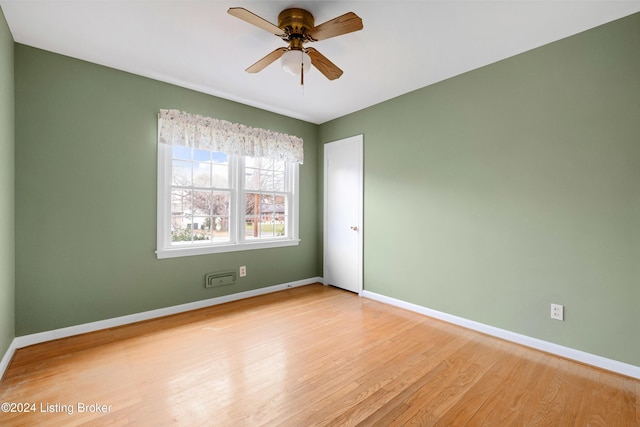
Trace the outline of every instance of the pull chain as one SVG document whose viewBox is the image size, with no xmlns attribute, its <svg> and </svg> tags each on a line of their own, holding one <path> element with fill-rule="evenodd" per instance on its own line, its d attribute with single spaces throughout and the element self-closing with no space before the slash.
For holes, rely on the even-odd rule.
<svg viewBox="0 0 640 427">
<path fill-rule="evenodd" d="M 304 51 L 301 50 L 301 81 L 302 93 L 304 97 Z"/>
<path fill-rule="evenodd" d="M 304 86 L 304 53 L 301 49 L 301 86 L 305 87 Z"/>
</svg>

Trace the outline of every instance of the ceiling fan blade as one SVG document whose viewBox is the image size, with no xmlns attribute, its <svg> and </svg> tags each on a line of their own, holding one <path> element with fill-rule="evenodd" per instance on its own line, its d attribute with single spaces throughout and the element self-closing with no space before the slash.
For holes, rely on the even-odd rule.
<svg viewBox="0 0 640 427">
<path fill-rule="evenodd" d="M 338 17 L 317 26 L 310 30 L 308 35 L 315 41 L 323 40 L 356 31 L 363 29 L 363 25 L 362 20 L 359 16 L 352 12 L 349 12 Z"/>
<path fill-rule="evenodd" d="M 343 73 L 343 71 L 329 60 L 317 50 L 313 48 L 307 48 L 306 51 L 309 56 L 310 56 L 312 65 L 316 67 L 324 76 L 330 80 L 334 80 L 340 77 Z"/>
<path fill-rule="evenodd" d="M 282 47 L 273 51 L 246 69 L 246 72 L 251 73 L 256 73 L 262 70 L 269 65 L 281 57 L 288 49 L 284 47 Z"/>
<path fill-rule="evenodd" d="M 281 36 L 283 32 L 280 28 L 268 21 L 244 8 L 238 7 L 233 7 L 228 9 L 229 14 L 245 21 L 246 22 L 265 30 L 277 36 Z"/>
</svg>

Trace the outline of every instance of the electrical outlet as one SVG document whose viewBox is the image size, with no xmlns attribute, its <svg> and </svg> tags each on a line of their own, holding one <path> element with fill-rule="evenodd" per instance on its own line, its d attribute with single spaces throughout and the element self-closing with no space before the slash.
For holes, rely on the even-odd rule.
<svg viewBox="0 0 640 427">
<path fill-rule="evenodd" d="M 245 277 L 247 275 L 246 266 L 240 266 L 239 271 L 239 276 L 241 277 Z"/>
<path fill-rule="evenodd" d="M 563 321 L 564 319 L 564 309 L 563 305 L 557 304 L 553 304 L 552 302 L 551 307 L 551 318 L 554 319 Z"/>
</svg>

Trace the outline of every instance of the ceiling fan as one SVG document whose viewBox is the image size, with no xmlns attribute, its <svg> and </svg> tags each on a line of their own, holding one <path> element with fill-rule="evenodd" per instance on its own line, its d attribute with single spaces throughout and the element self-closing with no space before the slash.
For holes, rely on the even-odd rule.
<svg viewBox="0 0 640 427">
<path fill-rule="evenodd" d="M 313 15 L 306 10 L 298 8 L 285 9 L 279 14 L 277 26 L 244 8 L 234 7 L 228 10 L 229 14 L 267 31 L 288 42 L 288 47 L 282 47 L 273 51 L 246 69 L 250 73 L 257 73 L 275 61 L 280 58 L 284 70 L 301 78 L 301 84 L 304 84 L 304 74 L 312 64 L 329 80 L 337 79 L 342 75 L 343 71 L 313 47 L 303 47 L 308 42 L 314 42 L 327 39 L 363 29 L 362 19 L 351 11 L 315 27 Z"/>
</svg>

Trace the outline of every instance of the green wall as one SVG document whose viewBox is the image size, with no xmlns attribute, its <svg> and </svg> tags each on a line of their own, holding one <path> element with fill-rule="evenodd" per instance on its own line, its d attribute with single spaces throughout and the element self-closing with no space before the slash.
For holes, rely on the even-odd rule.
<svg viewBox="0 0 640 427">
<path fill-rule="evenodd" d="M 321 125 L 318 139 L 324 143 L 360 133 L 365 133 L 364 289 L 483 323 L 635 365 L 640 365 L 640 174 L 640 13 L 442 82 Z M 565 304 L 565 322 L 549 319 L 550 303 Z"/>
<path fill-rule="evenodd" d="M 3 13 L 0 8 L 0 360 L 14 338 L 15 332 L 14 328 L 15 256 L 14 207 L 14 65 L 14 43 Z"/>
<path fill-rule="evenodd" d="M 15 44 L 16 138 L 16 336 L 33 333 L 319 276 L 317 222 L 317 126 L 204 94 L 22 45 Z M 259 250 L 158 260 L 155 255 L 156 241 L 156 198 L 157 114 L 161 108 L 173 108 L 296 135 L 305 140 L 305 162 L 300 169 L 300 246 Z M 241 265 L 247 265 L 248 275 L 233 286 L 210 289 L 204 289 L 204 274 L 220 270 L 236 269 Z"/>
</svg>

